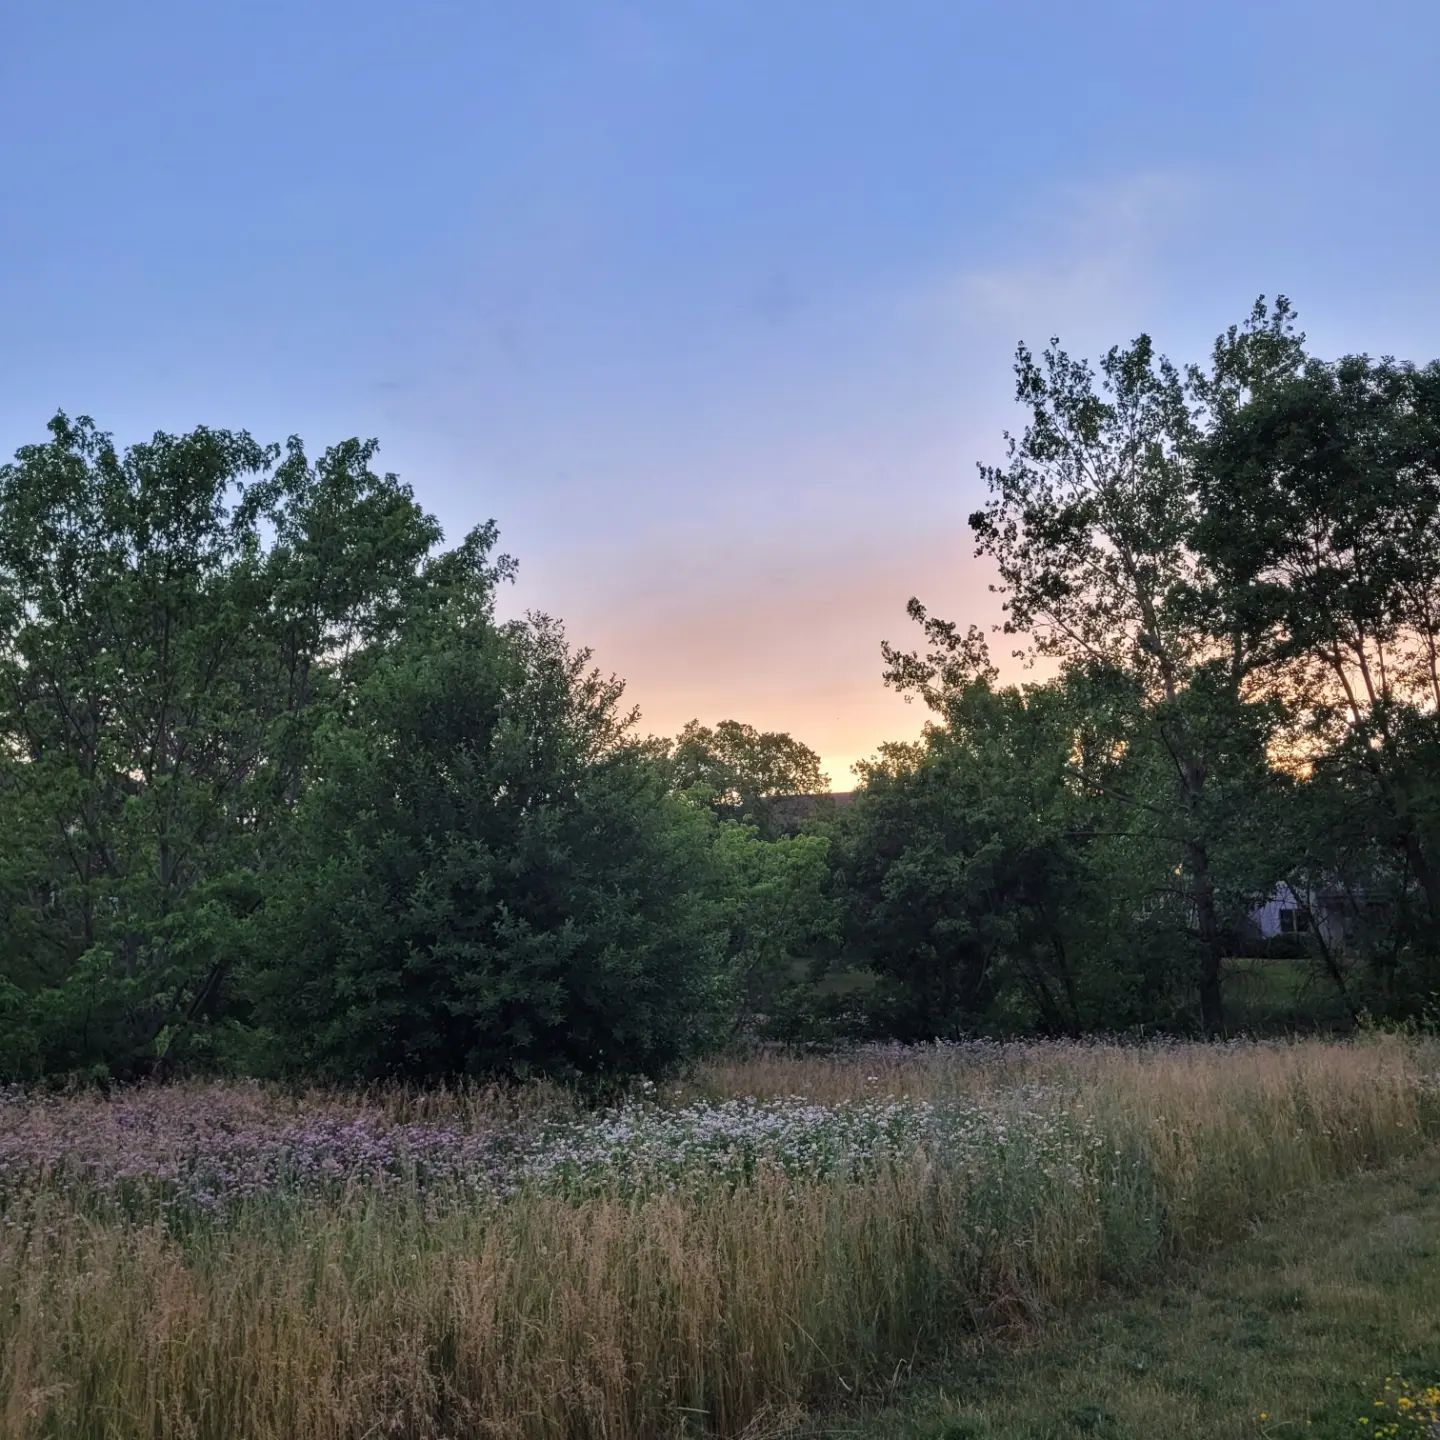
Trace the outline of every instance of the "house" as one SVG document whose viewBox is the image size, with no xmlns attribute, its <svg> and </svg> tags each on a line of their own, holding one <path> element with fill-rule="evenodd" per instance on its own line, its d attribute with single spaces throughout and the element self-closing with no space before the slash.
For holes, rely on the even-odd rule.
<svg viewBox="0 0 1440 1440">
<path fill-rule="evenodd" d="M 1342 951 L 1383 922 L 1388 907 L 1383 900 L 1370 898 L 1364 891 L 1333 884 L 1309 889 L 1297 889 L 1282 881 L 1267 899 L 1251 911 L 1249 918 L 1258 939 L 1269 940 L 1278 936 L 1314 936 L 1318 942 L 1333 951 Z"/>
</svg>

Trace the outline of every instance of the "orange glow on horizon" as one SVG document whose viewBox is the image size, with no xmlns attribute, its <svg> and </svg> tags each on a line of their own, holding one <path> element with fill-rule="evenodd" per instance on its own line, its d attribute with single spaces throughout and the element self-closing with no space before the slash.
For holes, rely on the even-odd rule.
<svg viewBox="0 0 1440 1440">
<path fill-rule="evenodd" d="M 857 541 L 845 553 L 816 546 L 807 554 L 753 553 L 732 572 L 699 574 L 680 556 L 647 554 L 644 586 L 630 578 L 642 572 L 612 558 L 603 568 L 586 557 L 530 573 L 531 584 L 553 612 L 564 615 L 574 641 L 594 647 L 596 665 L 627 680 L 627 699 L 641 709 L 640 733 L 672 736 L 691 718 L 710 725 L 727 718 L 790 734 L 819 753 L 834 790 L 849 790 L 857 783 L 851 767 L 887 741 L 916 739 L 929 714 L 923 705 L 890 691 L 883 683 L 882 639 L 905 647 L 924 638 L 904 612 L 908 599 L 917 594 L 934 614 L 987 626 L 999 618 L 998 599 L 989 592 L 989 573 L 967 556 L 966 536 L 953 530 L 943 538 L 895 537 L 859 552 Z M 998 659 L 1006 679 L 1021 679 L 1001 644 Z"/>
</svg>

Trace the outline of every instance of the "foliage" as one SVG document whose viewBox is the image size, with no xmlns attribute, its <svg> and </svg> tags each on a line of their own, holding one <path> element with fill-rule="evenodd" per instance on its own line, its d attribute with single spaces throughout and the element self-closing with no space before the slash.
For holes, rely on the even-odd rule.
<svg viewBox="0 0 1440 1440">
<path fill-rule="evenodd" d="M 357 689 L 349 714 L 326 730 L 317 754 L 318 777 L 300 803 L 293 850 L 265 912 L 266 954 L 255 979 L 263 1016 L 287 1052 L 330 1075 L 417 1077 L 542 1072 L 566 1075 L 656 1071 L 695 1051 L 711 1032 L 724 934 L 712 889 L 707 817 L 670 794 L 646 750 L 629 738 L 619 683 L 589 668 L 589 652 L 571 650 L 559 626 L 543 617 L 501 630 L 490 622 L 488 584 L 483 568 L 408 632 Z"/>
<path fill-rule="evenodd" d="M 772 1031 L 779 1012 L 810 1002 L 814 980 L 836 951 L 842 908 L 831 890 L 831 845 L 828 837 L 816 834 L 784 835 L 768 840 L 749 824 L 721 824 L 714 837 L 714 855 L 728 928 L 728 954 L 735 1032 Z"/>
<path fill-rule="evenodd" d="M 1104 812 L 1075 774 L 1075 756 L 1091 738 L 1077 688 L 1058 683 L 1001 689 L 984 673 L 946 695 L 943 722 L 928 726 L 920 745 L 884 747 L 879 759 L 862 768 L 864 784 L 849 817 L 846 876 L 854 941 L 890 982 L 895 1024 L 907 1035 L 948 1034 L 986 1024 L 1072 1034 L 1100 1025 L 1121 1026 L 1160 1012 L 1174 983 L 1172 955 L 1177 938 L 1162 854 L 1146 832 L 1100 833 Z"/>
<path fill-rule="evenodd" d="M 712 728 L 692 719 L 674 740 L 669 760 L 675 787 L 710 805 L 721 818 L 747 820 L 769 836 L 780 828 L 780 807 L 774 802 L 791 797 L 816 795 L 828 789 L 830 778 L 821 772 L 818 754 L 785 732 L 761 732 L 753 726 L 733 720 L 724 720 Z"/>
<path fill-rule="evenodd" d="M 1204 448 L 1200 544 L 1217 577 L 1216 594 L 1228 624 L 1248 631 L 1264 663 L 1259 677 L 1290 715 L 1292 753 L 1327 773 L 1372 851 L 1368 864 L 1381 888 L 1393 888 L 1382 876 L 1399 862 L 1418 889 L 1421 904 L 1412 937 L 1434 955 L 1440 942 L 1440 590 L 1440 363 L 1421 367 L 1349 356 L 1333 364 L 1310 359 L 1300 372 L 1259 390 L 1226 412 Z"/>
<path fill-rule="evenodd" d="M 378 1077 L 659 1074 L 719 1039 L 1202 1028 L 1209 1034 L 1279 1012 L 1250 998 L 1227 1018 L 1223 986 L 1237 953 L 1256 950 L 1250 915 L 1284 881 L 1308 915 L 1295 974 L 1325 992 L 1305 1013 L 1342 1025 L 1426 1014 L 1440 982 L 1440 365 L 1311 356 L 1283 297 L 1221 333 L 1204 365 L 1174 365 L 1144 335 L 1088 364 L 1059 346 L 1017 350 L 1015 394 L 1025 416 L 1001 463 L 980 467 L 989 497 L 970 519 L 978 554 L 996 572 L 1010 645 L 1049 679 L 1003 685 L 983 634 L 910 601 L 922 648 L 883 645 L 886 683 L 923 701 L 932 718 L 918 742 L 881 746 L 850 806 L 827 801 L 818 755 L 794 737 L 729 719 L 639 741 L 618 680 L 597 672 L 552 619 L 497 620 L 497 589 L 514 572 L 487 524 L 453 547 L 399 479 L 374 471 L 375 444 L 349 440 L 319 456 L 204 427 L 120 450 L 88 420 L 56 419 L 0 471 L 0 1079 L 137 1077 L 207 1069 Z"/>
<path fill-rule="evenodd" d="M 1217 626 L 1210 574 L 1198 545 L 1197 458 L 1210 428 L 1248 393 L 1296 370 L 1304 353 L 1284 298 L 1272 310 L 1258 302 L 1246 323 L 1219 337 L 1209 367 L 1183 371 L 1155 351 L 1148 335 L 1105 353 L 1097 370 L 1051 343 L 1038 360 L 1023 343 L 1016 352 L 1016 397 L 1029 416 L 1023 432 L 1007 437 L 1007 463 L 980 467 L 991 500 L 970 518 L 979 555 L 997 567 L 1006 613 L 1004 633 L 1024 637 L 1032 656 L 1049 659 L 1104 692 L 1115 743 L 1152 760 L 1148 773 L 1166 778 L 1138 792 L 1107 786 L 1110 800 L 1158 823 L 1157 841 L 1169 848 L 1190 930 L 1202 1024 L 1212 1033 L 1223 1025 L 1222 966 L 1228 943 L 1224 870 L 1238 868 L 1227 854 L 1235 835 L 1234 795 L 1249 792 L 1264 775 L 1271 714 L 1246 702 L 1243 686 L 1257 658 L 1248 628 Z M 953 674 L 984 662 L 978 635 L 933 618 L 914 600 L 910 614 L 924 625 L 932 653 L 925 658 L 886 647 L 889 682 L 941 704 Z"/>
<path fill-rule="evenodd" d="M 424 557 L 439 533 L 402 484 L 369 469 L 374 447 L 349 441 L 310 465 L 299 445 L 262 447 L 245 434 L 201 429 L 185 436 L 160 435 L 121 454 L 88 420 L 52 420 L 49 443 L 24 448 L 0 473 L 0 825 L 19 840 L 0 861 L 0 978 L 27 1043 L 0 1057 L 0 1072 L 95 1067 L 124 1074 L 168 1061 L 219 1008 L 264 889 L 258 875 L 300 785 L 317 717 L 338 703 L 367 649 L 383 643 L 425 571 Z"/>
<path fill-rule="evenodd" d="M 122 453 L 90 423 L 56 417 L 48 444 L 26 447 L 0 473 L 0 822 L 15 841 L 0 857 L 0 1078 L 80 1073 L 121 1077 L 220 1063 L 354 1074 L 652 1070 L 689 1052 L 710 1032 L 721 987 L 725 927 L 705 817 L 671 793 L 651 751 L 629 740 L 618 684 L 592 672 L 551 620 L 501 627 L 492 614 L 496 586 L 513 571 L 486 525 L 449 550 L 406 486 L 371 469 L 374 445 L 347 441 L 311 464 L 296 440 L 282 450 L 221 430 L 157 436 Z"/>
</svg>

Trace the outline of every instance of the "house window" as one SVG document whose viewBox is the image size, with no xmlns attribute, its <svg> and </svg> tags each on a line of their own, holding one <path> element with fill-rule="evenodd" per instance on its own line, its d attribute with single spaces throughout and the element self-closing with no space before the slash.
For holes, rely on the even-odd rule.
<svg viewBox="0 0 1440 1440">
<path fill-rule="evenodd" d="M 1295 907 L 1286 907 L 1279 910 L 1280 934 L 1301 934 L 1308 933 L 1311 928 L 1311 917 L 1308 912 Z"/>
</svg>

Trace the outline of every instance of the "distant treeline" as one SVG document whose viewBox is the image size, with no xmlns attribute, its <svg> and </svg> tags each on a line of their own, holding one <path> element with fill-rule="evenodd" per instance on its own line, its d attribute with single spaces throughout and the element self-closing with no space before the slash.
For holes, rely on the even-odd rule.
<svg viewBox="0 0 1440 1440">
<path fill-rule="evenodd" d="M 1053 347 L 1016 355 L 1022 421 L 970 526 L 1005 600 L 1004 647 L 1046 661 L 1044 683 L 1001 685 L 984 635 L 909 604 L 924 643 L 883 649 L 884 680 L 929 707 L 923 739 L 881 747 L 846 806 L 808 800 L 828 784 L 807 746 L 733 721 L 644 739 L 621 691 L 547 615 L 502 623 L 495 597 L 514 569 L 487 524 L 450 549 L 407 485 L 373 469 L 375 445 L 348 440 L 319 457 L 208 428 L 119 450 L 88 420 L 62 416 L 0 471 L 0 1079 L 129 1077 L 201 1069 L 337 1077 L 655 1073 L 726 1040 L 1226 1028 L 1230 958 L 1258 949 L 1247 916 L 1283 882 L 1302 916 L 1290 948 L 1329 1021 L 1424 1016 L 1440 987 L 1440 365 L 1311 356 L 1283 298 L 1222 333 L 1203 365 L 1173 366 L 1144 337 L 1088 365 Z M 1307 911 L 1323 895 L 1345 910 L 1342 925 Z"/>
</svg>

